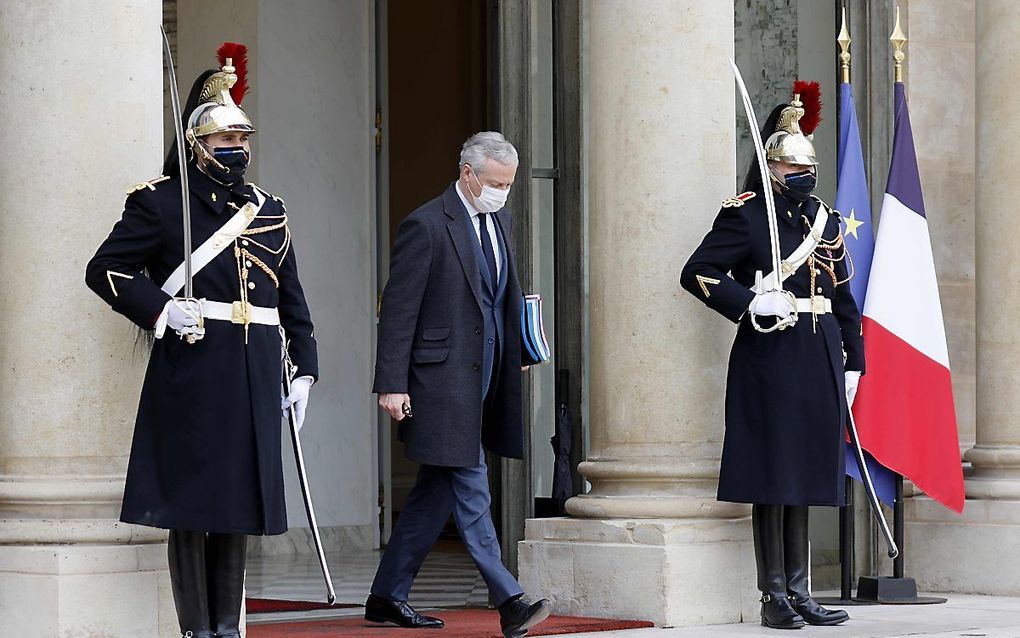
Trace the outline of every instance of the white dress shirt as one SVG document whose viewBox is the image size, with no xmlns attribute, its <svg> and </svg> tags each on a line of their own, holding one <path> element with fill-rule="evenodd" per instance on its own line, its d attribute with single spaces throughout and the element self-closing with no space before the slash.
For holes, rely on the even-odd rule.
<svg viewBox="0 0 1020 638">
<path fill-rule="evenodd" d="M 501 255 L 496 226 L 497 222 L 494 214 L 489 214 L 489 218 L 487 226 L 490 239 L 494 254 L 496 267 L 496 279 L 498 280 L 501 274 Z M 479 217 L 480 213 L 467 198 L 461 189 L 460 180 L 457 180 L 456 185 L 457 192 L 466 210 L 467 210 L 480 245 L 481 245 L 481 221 Z"/>
</svg>

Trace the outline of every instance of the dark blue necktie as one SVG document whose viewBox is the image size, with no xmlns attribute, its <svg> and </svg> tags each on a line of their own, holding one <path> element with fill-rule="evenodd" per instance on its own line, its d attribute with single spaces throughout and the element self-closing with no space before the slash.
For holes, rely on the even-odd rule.
<svg viewBox="0 0 1020 638">
<path fill-rule="evenodd" d="M 490 289 L 495 291 L 497 286 L 497 270 L 494 251 L 489 232 L 488 214 L 484 213 L 479 213 L 481 243 L 482 251 L 486 262 L 490 285 Z"/>
</svg>

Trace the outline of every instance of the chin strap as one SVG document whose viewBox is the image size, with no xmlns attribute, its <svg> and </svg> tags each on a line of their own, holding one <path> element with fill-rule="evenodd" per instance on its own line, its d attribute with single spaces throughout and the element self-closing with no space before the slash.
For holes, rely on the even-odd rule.
<svg viewBox="0 0 1020 638">
<path fill-rule="evenodd" d="M 195 136 L 194 130 L 189 128 L 186 132 L 185 136 L 193 152 L 207 164 L 211 164 L 224 171 L 230 172 L 228 168 L 218 160 L 215 157 L 209 150 L 204 143 Z"/>
</svg>

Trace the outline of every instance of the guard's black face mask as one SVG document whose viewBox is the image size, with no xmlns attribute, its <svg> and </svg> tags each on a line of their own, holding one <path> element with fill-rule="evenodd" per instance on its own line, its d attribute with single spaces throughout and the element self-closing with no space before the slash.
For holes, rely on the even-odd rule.
<svg viewBox="0 0 1020 638">
<path fill-rule="evenodd" d="M 241 146 L 223 147 L 212 149 L 212 154 L 216 162 L 208 162 L 206 167 L 211 177 L 227 186 L 234 187 L 244 182 L 244 174 L 250 162 L 250 154 Z M 218 167 L 217 162 L 223 166 Z"/>
<path fill-rule="evenodd" d="M 812 169 L 785 175 L 783 182 L 780 185 L 780 189 L 783 195 L 791 199 L 799 202 L 803 202 L 807 200 L 816 187 L 817 180 L 816 175 Z"/>
</svg>

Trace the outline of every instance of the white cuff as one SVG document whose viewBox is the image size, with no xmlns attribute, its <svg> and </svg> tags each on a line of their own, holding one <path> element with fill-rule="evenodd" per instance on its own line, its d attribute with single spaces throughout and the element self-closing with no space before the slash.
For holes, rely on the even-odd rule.
<svg viewBox="0 0 1020 638">
<path fill-rule="evenodd" d="M 157 320 L 154 327 L 156 339 L 161 339 L 164 335 L 167 326 L 169 310 L 170 305 L 173 303 L 173 298 L 167 302 Z"/>
</svg>

